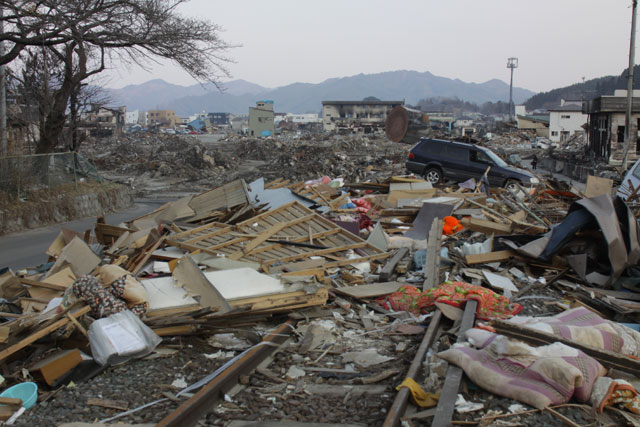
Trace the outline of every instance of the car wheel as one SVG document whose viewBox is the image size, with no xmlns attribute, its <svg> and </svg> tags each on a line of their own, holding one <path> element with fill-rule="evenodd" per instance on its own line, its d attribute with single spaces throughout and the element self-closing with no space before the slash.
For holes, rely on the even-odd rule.
<svg viewBox="0 0 640 427">
<path fill-rule="evenodd" d="M 504 188 L 508 191 L 511 192 L 515 192 L 519 191 L 519 187 L 518 186 L 519 182 L 517 180 L 509 179 L 505 182 Z"/>
<path fill-rule="evenodd" d="M 437 184 L 441 182 L 442 178 L 442 172 L 437 168 L 428 168 L 424 174 L 424 179 L 432 184 Z"/>
</svg>

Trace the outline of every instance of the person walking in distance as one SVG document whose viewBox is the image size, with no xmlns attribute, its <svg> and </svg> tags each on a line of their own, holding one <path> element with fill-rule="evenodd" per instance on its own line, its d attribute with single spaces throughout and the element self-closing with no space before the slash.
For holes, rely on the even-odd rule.
<svg viewBox="0 0 640 427">
<path fill-rule="evenodd" d="M 538 161 L 537 155 L 534 154 L 532 159 L 531 161 L 532 169 L 535 170 L 537 169 L 537 165 Z"/>
</svg>

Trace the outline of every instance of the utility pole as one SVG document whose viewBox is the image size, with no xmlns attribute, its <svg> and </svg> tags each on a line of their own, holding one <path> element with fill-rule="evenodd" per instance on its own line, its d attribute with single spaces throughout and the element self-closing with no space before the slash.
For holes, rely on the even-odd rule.
<svg viewBox="0 0 640 427">
<path fill-rule="evenodd" d="M 514 69 L 518 67 L 518 58 L 512 57 L 508 59 L 507 68 L 511 69 L 510 87 L 509 104 L 509 116 L 510 122 L 513 122 L 513 118 L 514 108 L 512 96 L 513 90 L 513 75 Z"/>
<path fill-rule="evenodd" d="M 632 126 L 631 117 L 633 97 L 633 83 L 634 79 L 635 51 L 636 19 L 637 0 L 632 0 L 632 18 L 630 44 L 627 90 L 627 100 L 625 122 L 625 130 L 624 151 L 622 163 L 622 168 L 623 172 L 627 170 L 628 162 L 628 154 L 633 136 L 632 131 Z"/>
<path fill-rule="evenodd" d="M 6 97 L 6 65 L 0 65 L 0 157 L 5 157 L 8 155 L 7 134 L 7 120 Z M 3 8 L 0 6 L 0 34 L 4 33 L 3 16 Z M 4 42 L 0 40 L 0 56 L 4 56 Z"/>
</svg>

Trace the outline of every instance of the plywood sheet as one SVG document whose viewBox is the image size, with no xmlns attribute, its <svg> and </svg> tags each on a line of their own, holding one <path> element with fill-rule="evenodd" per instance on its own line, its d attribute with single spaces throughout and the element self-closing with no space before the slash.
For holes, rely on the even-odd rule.
<svg viewBox="0 0 640 427">
<path fill-rule="evenodd" d="M 267 275 L 259 273 L 253 269 L 247 268 L 241 268 L 239 269 L 225 270 L 209 272 L 204 273 L 205 276 L 218 291 L 222 294 L 224 298 L 229 300 L 281 293 L 286 291 L 285 286 L 279 280 Z"/>
<path fill-rule="evenodd" d="M 173 277 L 161 277 L 141 281 L 147 292 L 149 300 L 149 311 L 178 307 L 188 306 L 197 304 L 197 302 L 193 297 L 189 296 L 186 290 L 176 285 Z"/>
</svg>

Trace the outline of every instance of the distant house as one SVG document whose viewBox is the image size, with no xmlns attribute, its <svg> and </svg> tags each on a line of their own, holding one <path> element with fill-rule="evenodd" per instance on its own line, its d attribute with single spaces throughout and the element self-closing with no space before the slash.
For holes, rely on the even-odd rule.
<svg viewBox="0 0 640 427">
<path fill-rule="evenodd" d="M 265 137 L 274 135 L 275 131 L 275 126 L 274 119 L 275 117 L 273 101 L 268 100 L 258 101 L 255 108 L 250 106 L 249 113 L 248 132 L 250 136 Z"/>
<path fill-rule="evenodd" d="M 175 128 L 176 122 L 176 116 L 174 110 L 149 110 L 147 113 L 147 127 L 171 128 L 171 129 Z"/>
<path fill-rule="evenodd" d="M 230 125 L 230 113 L 220 112 L 215 112 L 213 113 L 209 113 L 208 112 L 207 117 L 214 126 L 226 126 Z"/>
<path fill-rule="evenodd" d="M 84 114 L 81 120 L 80 129 L 92 136 L 97 137 L 102 137 L 121 136 L 125 123 L 126 111 L 126 107 L 122 106 L 118 107 L 110 107 L 93 105 L 90 111 Z"/>
<path fill-rule="evenodd" d="M 584 133 L 583 127 L 587 122 L 588 116 L 582 112 L 582 105 L 580 101 L 576 102 L 568 102 L 562 99 L 560 106 L 549 109 L 549 139 L 554 142 L 564 141 L 576 133 Z"/>
<path fill-rule="evenodd" d="M 525 130 L 530 130 L 535 132 L 537 136 L 542 137 L 549 138 L 549 114 L 537 114 L 535 115 L 517 115 L 517 121 L 518 129 Z"/>
<path fill-rule="evenodd" d="M 388 101 L 372 100 L 370 101 L 322 101 L 322 115 L 323 127 L 325 131 L 335 131 L 339 129 L 363 130 L 365 133 L 377 128 L 382 128 L 390 111 L 394 108 L 398 106 L 404 105 L 404 101 Z"/>
<path fill-rule="evenodd" d="M 587 127 L 587 148 L 594 156 L 610 163 L 618 163 L 622 160 L 624 153 L 625 123 L 626 109 L 626 90 L 616 90 L 613 96 L 602 96 L 583 103 L 582 111 L 588 116 Z M 640 129 L 640 90 L 634 90 L 632 100 L 631 131 L 632 139 L 629 150 L 629 159 L 634 160 L 640 157 L 640 138 L 638 138 L 638 129 Z"/>
</svg>

